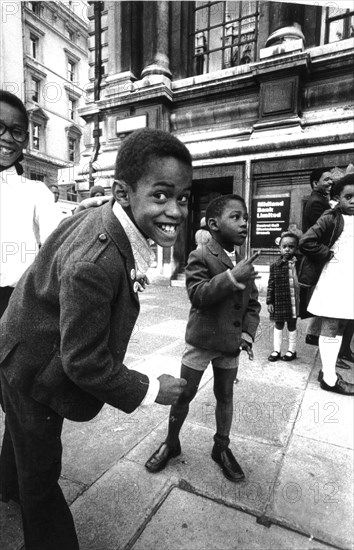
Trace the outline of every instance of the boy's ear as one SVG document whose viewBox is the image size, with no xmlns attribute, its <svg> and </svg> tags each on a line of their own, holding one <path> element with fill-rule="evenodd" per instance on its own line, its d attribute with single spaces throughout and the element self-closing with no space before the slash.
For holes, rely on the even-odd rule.
<svg viewBox="0 0 354 550">
<path fill-rule="evenodd" d="M 209 229 L 215 232 L 219 231 L 219 227 L 218 224 L 217 219 L 213 218 L 209 218 L 208 223 L 208 225 Z"/>
<path fill-rule="evenodd" d="M 128 207 L 130 203 L 129 198 L 128 189 L 128 185 L 122 180 L 114 180 L 112 188 L 112 194 L 117 202 L 124 208 Z"/>
</svg>

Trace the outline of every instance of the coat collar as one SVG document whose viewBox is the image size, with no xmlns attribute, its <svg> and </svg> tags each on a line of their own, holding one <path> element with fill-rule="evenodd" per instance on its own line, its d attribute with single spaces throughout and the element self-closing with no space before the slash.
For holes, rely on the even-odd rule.
<svg viewBox="0 0 354 550">
<path fill-rule="evenodd" d="M 123 255 L 127 258 L 133 259 L 133 255 L 130 243 L 126 234 L 122 226 L 113 212 L 112 208 L 114 203 L 113 197 L 109 202 L 102 206 L 102 214 L 103 222 L 105 229 L 109 234 L 112 239 Z"/>
<path fill-rule="evenodd" d="M 214 256 L 217 256 L 220 261 L 228 267 L 232 269 L 234 266 L 231 260 L 222 247 L 216 240 L 212 238 L 206 245 L 206 246 Z"/>
</svg>

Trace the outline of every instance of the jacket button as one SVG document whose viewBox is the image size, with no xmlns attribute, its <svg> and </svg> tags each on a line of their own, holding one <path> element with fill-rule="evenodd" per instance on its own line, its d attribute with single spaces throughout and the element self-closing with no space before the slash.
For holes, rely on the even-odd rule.
<svg viewBox="0 0 354 550">
<path fill-rule="evenodd" d="M 100 240 L 98 241 L 105 242 L 109 239 L 108 238 L 107 235 L 105 233 L 101 233 L 103 234 L 100 234 L 98 238 Z"/>
<path fill-rule="evenodd" d="M 240 321 L 236 321 L 233 323 L 235 327 L 240 327 L 241 324 Z"/>
</svg>

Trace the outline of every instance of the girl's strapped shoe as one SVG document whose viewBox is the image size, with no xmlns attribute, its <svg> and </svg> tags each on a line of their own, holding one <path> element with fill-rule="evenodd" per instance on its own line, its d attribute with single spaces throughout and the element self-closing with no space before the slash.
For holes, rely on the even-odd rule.
<svg viewBox="0 0 354 550">
<path fill-rule="evenodd" d="M 296 352 L 287 351 L 286 354 L 281 357 L 282 360 L 288 362 L 293 360 L 297 358 L 297 356 Z"/>
<path fill-rule="evenodd" d="M 280 358 L 280 352 L 274 351 L 273 351 L 268 358 L 268 361 L 273 362 L 278 361 Z"/>
</svg>

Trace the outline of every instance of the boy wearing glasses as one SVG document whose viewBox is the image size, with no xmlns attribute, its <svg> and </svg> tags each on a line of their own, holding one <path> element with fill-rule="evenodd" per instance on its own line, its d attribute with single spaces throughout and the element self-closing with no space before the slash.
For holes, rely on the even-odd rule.
<svg viewBox="0 0 354 550">
<path fill-rule="evenodd" d="M 23 169 L 20 162 L 23 158 L 22 151 L 28 144 L 28 116 L 24 105 L 21 100 L 11 93 L 0 89 L 0 234 L 1 238 L 0 269 L 0 318 L 6 308 L 13 290 L 20 277 L 33 261 L 40 246 L 58 224 L 61 218 L 59 212 L 54 203 L 52 194 L 44 183 L 23 178 Z"/>
</svg>

